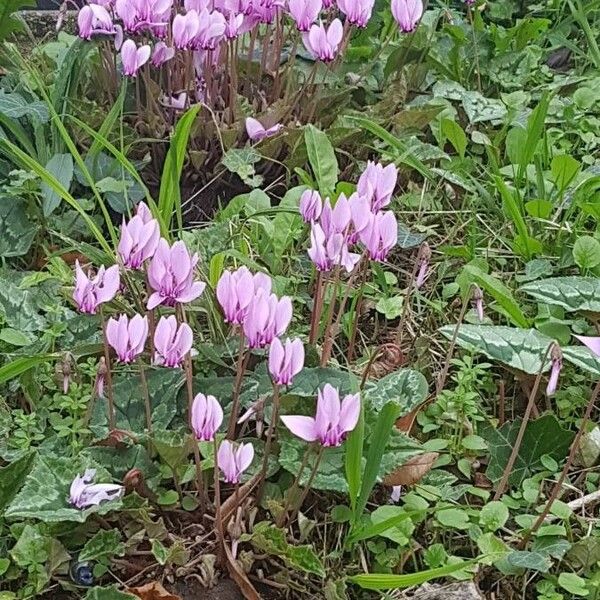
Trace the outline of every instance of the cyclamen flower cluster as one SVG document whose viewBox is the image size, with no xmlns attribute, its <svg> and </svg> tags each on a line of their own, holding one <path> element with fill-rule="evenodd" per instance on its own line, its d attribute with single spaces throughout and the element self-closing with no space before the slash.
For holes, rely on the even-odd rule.
<svg viewBox="0 0 600 600">
<path fill-rule="evenodd" d="M 120 51 L 123 71 L 126 76 L 135 77 L 140 69 L 151 60 L 153 66 L 158 67 L 174 58 L 177 50 L 193 52 L 197 78 L 201 78 L 205 59 L 218 64 L 221 48 L 229 42 L 253 30 L 261 24 L 270 24 L 285 14 L 289 15 L 301 33 L 306 50 L 316 59 L 329 62 L 335 59 L 343 47 L 344 28 L 340 19 L 335 16 L 328 25 L 321 21 L 322 11 L 331 8 L 336 2 L 329 0 L 183 0 L 185 12 L 173 14 L 174 0 L 89 0 L 88 4 L 81 9 L 78 16 L 79 36 L 87 40 L 95 36 L 113 36 L 115 43 L 115 50 Z M 361 28 L 366 26 L 372 15 L 375 0 L 337 0 L 337 9 L 349 24 Z M 423 14 L 422 0 L 392 0 L 392 12 L 402 32 L 413 31 Z M 124 34 L 154 40 L 153 46 L 147 43 L 138 46 L 132 37 L 124 41 Z"/>
<path fill-rule="evenodd" d="M 397 222 L 393 212 L 381 210 L 390 203 L 397 179 L 397 168 L 392 164 L 384 167 L 380 164 L 369 161 L 367 167 L 360 177 L 357 186 L 357 191 L 348 198 L 341 192 L 333 208 L 328 197 L 324 202 L 316 191 L 308 190 L 302 194 L 299 206 L 303 219 L 311 225 L 309 256 L 319 271 L 326 272 L 331 270 L 337 265 L 344 267 L 350 273 L 361 257 L 359 253 L 351 252 L 350 248 L 359 243 L 363 246 L 371 260 L 382 262 L 386 259 L 389 252 L 397 243 Z"/>
</svg>

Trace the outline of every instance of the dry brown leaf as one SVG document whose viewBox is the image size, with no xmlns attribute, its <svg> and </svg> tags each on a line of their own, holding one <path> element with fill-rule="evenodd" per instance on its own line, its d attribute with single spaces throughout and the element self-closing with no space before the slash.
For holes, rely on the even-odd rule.
<svg viewBox="0 0 600 600">
<path fill-rule="evenodd" d="M 226 543 L 224 546 L 227 562 L 227 567 L 231 578 L 236 584 L 246 600 L 261 600 L 261 596 L 249 580 L 246 574 L 232 555 L 231 549 Z"/>
<path fill-rule="evenodd" d="M 132 594 L 143 600 L 181 600 L 180 596 L 172 594 L 165 589 L 160 582 L 154 581 L 142 586 L 131 588 L 127 588 L 127 592 Z"/>
<path fill-rule="evenodd" d="M 421 480 L 431 469 L 435 461 L 439 455 L 437 452 L 427 452 L 410 459 L 403 465 L 386 476 L 383 481 L 384 485 L 395 486 L 401 485 L 406 486 L 414 484 Z"/>
</svg>

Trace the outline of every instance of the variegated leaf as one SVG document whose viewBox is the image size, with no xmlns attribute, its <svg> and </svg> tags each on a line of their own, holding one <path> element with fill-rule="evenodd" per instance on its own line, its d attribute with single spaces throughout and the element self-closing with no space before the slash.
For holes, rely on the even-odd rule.
<svg viewBox="0 0 600 600">
<path fill-rule="evenodd" d="M 600 378 L 600 358 L 588 348 L 584 346 L 569 346 L 567 347 L 561 348 L 564 359 L 578 367 Z"/>
<path fill-rule="evenodd" d="M 540 302 L 547 304 L 559 306 L 570 312 L 577 311 L 583 311 L 600 312 L 600 279 L 591 277 L 570 276 L 550 278 L 528 283 L 519 289 L 530 295 Z"/>
<path fill-rule="evenodd" d="M 502 326 L 471 325 L 465 324 L 460 326 L 457 338 L 457 345 L 468 350 L 480 352 L 489 358 L 500 362 L 509 367 L 532 375 L 537 374 L 542 366 L 542 361 L 548 347 L 553 340 L 533 329 L 520 329 Z M 455 329 L 454 325 L 441 327 L 440 332 L 449 339 L 453 337 Z M 543 370 L 549 369 L 550 361 L 547 359 Z"/>
<path fill-rule="evenodd" d="M 400 369 L 369 385 L 365 391 L 365 399 L 366 405 L 377 413 L 386 404 L 391 401 L 398 405 L 399 409 L 398 417 L 405 415 L 424 402 L 428 393 L 428 382 L 420 372 L 410 369 Z"/>
</svg>

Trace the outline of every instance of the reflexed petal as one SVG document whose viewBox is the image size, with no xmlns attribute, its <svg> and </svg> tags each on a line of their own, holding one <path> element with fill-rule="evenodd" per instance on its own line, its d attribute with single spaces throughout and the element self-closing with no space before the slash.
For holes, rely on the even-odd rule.
<svg viewBox="0 0 600 600">
<path fill-rule="evenodd" d="M 306 416 L 295 415 L 287 415 L 285 416 L 281 416 L 281 420 L 291 433 L 304 440 L 310 442 L 315 441 L 318 437 L 314 418 Z"/>
</svg>

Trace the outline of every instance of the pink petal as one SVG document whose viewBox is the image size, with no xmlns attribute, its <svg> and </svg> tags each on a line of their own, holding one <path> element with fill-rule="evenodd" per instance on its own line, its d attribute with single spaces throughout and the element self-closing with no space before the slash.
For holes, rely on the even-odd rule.
<svg viewBox="0 0 600 600">
<path fill-rule="evenodd" d="M 306 416 L 294 415 L 288 415 L 284 416 L 281 416 L 281 420 L 291 433 L 304 440 L 310 442 L 317 440 L 317 432 L 314 418 Z"/>
</svg>

